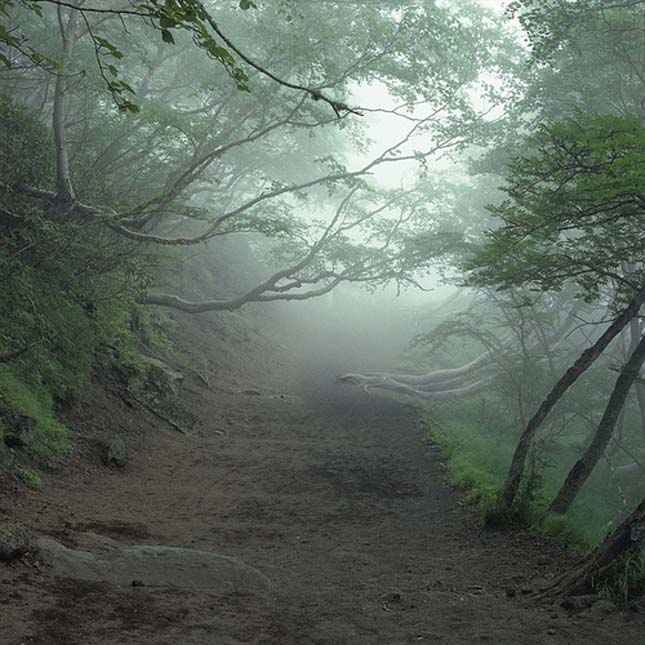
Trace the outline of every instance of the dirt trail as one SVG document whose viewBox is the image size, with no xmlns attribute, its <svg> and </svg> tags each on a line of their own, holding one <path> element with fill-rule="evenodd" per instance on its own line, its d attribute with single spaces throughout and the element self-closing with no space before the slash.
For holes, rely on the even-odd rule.
<svg viewBox="0 0 645 645">
<path fill-rule="evenodd" d="M 56 580 L 30 559 L 0 568 L 0 642 L 73 645 L 162 643 L 227 645 L 237 643 L 387 645 L 410 643 L 644 643 L 645 623 L 637 612 L 603 613 L 602 605 L 576 616 L 522 599 L 522 589 L 538 576 L 553 574 L 568 561 L 555 547 L 541 544 L 529 535 L 482 532 L 477 516 L 449 486 L 436 450 L 422 438 L 414 408 L 333 384 L 327 367 L 303 379 L 294 371 L 292 381 L 260 395 L 229 393 L 188 383 L 187 396 L 204 423 L 195 435 L 186 437 L 160 428 L 159 420 L 126 409 L 99 387 L 86 395 L 85 406 L 96 417 L 119 423 L 132 452 L 127 472 L 113 472 L 85 460 L 49 478 L 44 491 L 8 490 L 0 501 L 2 515 L 23 518 L 72 547 L 80 532 L 89 530 L 127 544 L 163 544 L 189 547 L 235 556 L 263 572 L 273 583 L 273 597 L 221 593 L 215 590 L 178 590 Z"/>
</svg>

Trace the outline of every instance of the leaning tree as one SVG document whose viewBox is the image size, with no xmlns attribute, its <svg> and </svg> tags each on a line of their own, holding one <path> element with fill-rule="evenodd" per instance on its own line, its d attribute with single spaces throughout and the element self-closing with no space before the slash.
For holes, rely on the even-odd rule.
<svg viewBox="0 0 645 645">
<path fill-rule="evenodd" d="M 470 285 L 505 290 L 522 287 L 545 293 L 556 292 L 572 284 L 576 286 L 580 300 L 591 302 L 611 296 L 612 319 L 603 332 L 560 377 L 528 422 L 520 438 L 499 497 L 497 512 L 502 516 L 510 511 L 518 491 L 533 440 L 544 421 L 562 397 L 603 354 L 613 340 L 637 318 L 645 299 L 645 272 L 640 262 L 645 252 L 642 230 L 645 211 L 643 155 L 645 151 L 645 126 L 636 118 L 580 116 L 543 127 L 530 141 L 531 153 L 513 160 L 504 190 L 509 197 L 498 206 L 488 208 L 501 220 L 501 226 L 489 232 L 489 241 L 468 264 Z M 340 380 L 361 385 L 367 389 L 380 387 L 431 400 L 471 395 L 482 391 L 491 375 L 487 370 L 494 358 L 486 351 L 471 363 L 459 368 L 420 375 L 371 374 L 340 375 Z M 629 390 L 638 377 L 642 360 L 640 341 L 633 350 L 631 359 L 627 361 L 588 455 L 574 469 L 565 490 L 553 508 L 558 510 L 566 496 L 568 505 L 603 451 Z"/>
</svg>

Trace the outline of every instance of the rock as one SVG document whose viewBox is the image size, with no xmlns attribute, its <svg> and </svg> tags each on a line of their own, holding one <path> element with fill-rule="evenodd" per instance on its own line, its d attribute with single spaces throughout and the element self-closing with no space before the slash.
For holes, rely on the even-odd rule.
<svg viewBox="0 0 645 645">
<path fill-rule="evenodd" d="M 578 596 L 571 596 L 566 598 L 561 602 L 561 606 L 568 611 L 581 611 L 592 606 L 599 598 L 595 595 L 582 595 Z"/>
<path fill-rule="evenodd" d="M 589 611 L 589 615 L 596 619 L 602 619 L 615 612 L 617 609 L 616 605 L 610 601 L 605 599 L 600 599 L 596 602 L 595 602 Z"/>
<path fill-rule="evenodd" d="M 401 592 L 397 591 L 392 591 L 384 594 L 379 597 L 379 602 L 383 603 L 394 604 L 401 604 L 403 601 L 403 596 Z"/>
<path fill-rule="evenodd" d="M 36 421 L 30 416 L 14 414 L 6 418 L 7 430 L 4 437 L 4 441 L 7 446 L 14 448 L 24 448 L 30 444 L 36 427 Z"/>
<path fill-rule="evenodd" d="M 13 462 L 13 454 L 11 450 L 7 447 L 4 441 L 0 438 L 0 474 L 10 468 Z"/>
<path fill-rule="evenodd" d="M 35 542 L 42 559 L 51 566 L 53 575 L 86 581 L 103 582 L 126 586 L 143 586 L 197 589 L 210 588 L 227 593 L 239 592 L 263 595 L 269 591 L 270 583 L 263 574 L 236 558 L 207 552 L 177 547 L 138 545 L 108 548 L 105 542 L 101 553 L 70 549 L 52 539 L 42 537 Z"/>
<path fill-rule="evenodd" d="M 395 611 L 404 611 L 413 608 L 413 604 L 411 600 L 408 596 L 397 590 L 395 590 L 382 594 L 378 599 L 381 609 L 388 612 Z"/>
<path fill-rule="evenodd" d="M 124 442 L 118 434 L 113 433 L 99 441 L 103 449 L 103 455 L 102 457 L 105 464 L 109 466 L 114 465 L 119 468 L 123 468 L 127 465 L 128 459 L 128 453 L 127 448 Z"/>
<path fill-rule="evenodd" d="M 17 522 L 0 523 L 0 560 L 11 560 L 21 555 L 30 544 L 31 534 L 27 526 Z"/>
<path fill-rule="evenodd" d="M 141 355 L 141 360 L 148 365 L 149 369 L 148 380 L 156 389 L 163 393 L 167 393 L 180 386 L 183 382 L 185 378 L 183 374 L 164 362 L 158 359 L 149 356 Z"/>
</svg>

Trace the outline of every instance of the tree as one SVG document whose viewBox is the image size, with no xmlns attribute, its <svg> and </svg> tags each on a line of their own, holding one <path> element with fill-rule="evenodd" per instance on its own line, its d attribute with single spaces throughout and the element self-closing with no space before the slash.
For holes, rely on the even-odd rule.
<svg viewBox="0 0 645 645">
<path fill-rule="evenodd" d="M 598 297 L 603 286 L 618 284 L 617 303 L 628 294 L 632 301 L 595 344 L 583 353 L 580 358 L 557 383 L 526 427 L 516 450 L 500 499 L 500 511 L 508 512 L 517 492 L 531 441 L 543 420 L 565 392 L 603 352 L 614 337 L 636 317 L 645 298 L 645 278 L 641 267 L 626 277 L 620 272 L 624 262 L 632 262 L 635 268 L 644 251 L 642 234 L 645 200 L 642 163 L 645 141 L 645 127 L 635 118 L 579 116 L 561 123 L 543 126 L 531 143 L 535 153 L 514 159 L 505 189 L 510 198 L 490 210 L 502 220 L 503 225 L 490 233 L 490 241 L 470 265 L 473 284 L 487 284 L 505 288 L 520 284 L 543 291 L 560 289 L 569 280 L 577 284 L 583 298 L 589 301 Z"/>
<path fill-rule="evenodd" d="M 597 590 L 607 583 L 613 584 L 621 565 L 625 564 L 630 558 L 639 557 L 645 545 L 645 500 L 643 500 L 623 522 L 607 535 L 603 542 L 593 550 L 575 567 L 566 573 L 547 589 L 541 592 L 542 596 L 550 597 L 567 595 L 580 595 L 589 593 Z"/>
<path fill-rule="evenodd" d="M 565 513 L 571 504 L 600 459 L 607 447 L 630 390 L 638 377 L 645 359 L 645 338 L 643 336 L 621 371 L 610 397 L 601 420 L 590 444 L 583 455 L 572 468 L 560 490 L 549 507 L 549 513 Z"/>
<path fill-rule="evenodd" d="M 59 18 L 63 48 L 45 54 L 66 69 L 56 79 L 51 110 L 57 149 L 57 191 L 22 185 L 15 188 L 50 211 L 65 209 L 74 218 L 109 228 L 118 235 L 138 244 L 164 247 L 193 245 L 226 235 L 255 232 L 279 239 L 284 265 L 248 291 L 235 297 L 194 302 L 173 294 L 141 293 L 140 302 L 194 311 L 235 309 L 249 302 L 301 299 L 323 294 L 342 282 L 415 282 L 414 271 L 427 265 L 433 253 L 424 194 L 414 190 L 384 191 L 368 179 L 377 167 L 412 161 L 423 163 L 434 155 L 456 149 L 477 138 L 485 123 L 469 102 L 468 90 L 484 68 L 497 64 L 482 43 L 495 36 L 493 28 L 473 30 L 457 16 L 426 1 L 399 12 L 358 6 L 308 8 L 286 15 L 278 2 L 253 10 L 244 26 L 234 26 L 231 11 L 219 10 L 217 22 L 204 4 L 190 0 L 174 3 L 143 3 L 132 10 L 77 3 L 44 2 L 56 11 L 42 14 L 50 22 Z M 410 125 L 399 141 L 382 149 L 364 163 L 350 167 L 324 139 L 337 141 L 340 127 L 357 143 L 362 129 L 347 106 L 350 87 L 375 77 L 403 104 L 389 111 Z M 115 74 L 107 60 L 120 60 L 120 70 L 137 89 L 141 105 L 120 104 L 134 122 L 117 121 L 100 95 L 70 89 L 68 80 L 88 68 L 87 56 L 94 56 L 99 79 Z M 98 206 L 94 195 L 79 195 L 70 157 L 86 158 L 86 167 L 103 169 L 102 184 L 113 175 L 131 187 Z M 106 149 L 92 159 L 82 147 L 70 148 L 70 125 L 61 117 L 78 114 L 77 133 L 95 132 L 99 115 L 107 117 L 114 130 Z M 251 93 L 221 92 L 226 76 L 213 83 L 213 68 L 195 62 L 190 41 L 181 35 L 190 34 L 210 56 L 218 59 L 239 89 L 252 89 Z M 333 35 L 345 50 L 312 50 L 310 43 Z M 304 34 L 288 51 L 269 37 L 283 38 L 285 31 Z M 315 223 L 297 213 L 312 209 L 323 199 L 329 204 Z M 120 57 L 133 33 L 137 35 L 138 51 Z M 19 43 L 11 42 L 15 56 L 34 57 Z M 128 172 L 132 161 L 141 169 L 139 182 Z M 285 181 L 282 166 L 301 168 Z M 129 35 L 125 37 L 115 15 L 128 22 Z M 158 49 L 159 31 L 171 54 Z M 162 146 L 163 164 L 150 152 Z M 283 153 L 290 155 L 288 164 L 274 162 Z M 405 107 L 415 104 L 416 114 L 403 114 Z M 167 168 L 164 182 L 158 180 L 161 165 Z M 258 169 L 258 158 L 273 161 Z M 191 69 L 191 83 L 185 82 L 186 70 Z M 441 51 L 442 65 L 433 63 Z"/>
</svg>

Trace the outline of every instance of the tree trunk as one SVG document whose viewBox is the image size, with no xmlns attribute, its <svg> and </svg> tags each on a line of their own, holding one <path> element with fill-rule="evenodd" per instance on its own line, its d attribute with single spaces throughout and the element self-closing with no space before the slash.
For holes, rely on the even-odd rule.
<svg viewBox="0 0 645 645">
<path fill-rule="evenodd" d="M 70 63 L 75 40 L 75 30 L 77 18 L 77 11 L 71 8 L 67 24 L 63 26 L 61 14 L 62 9 L 58 6 L 60 28 L 63 45 L 63 49 L 60 63 L 62 68 L 56 77 L 53 104 L 53 128 L 56 150 L 56 167 L 57 173 L 56 178 L 57 184 L 56 188 L 57 200 L 62 203 L 69 204 L 73 203 L 76 198 L 71 181 L 65 124 L 65 104 L 64 100 Z"/>
<path fill-rule="evenodd" d="M 641 431 L 644 440 L 645 438 L 645 384 L 641 382 L 637 382 L 635 385 L 635 390 L 639 407 Z M 631 340 L 630 347 L 633 352 L 636 345 L 637 345 L 643 332 L 641 320 L 635 318 L 630 323 Z"/>
<path fill-rule="evenodd" d="M 529 421 L 518 443 L 498 501 L 497 515 L 502 515 L 509 512 L 517 493 L 523 475 L 525 462 L 534 436 L 549 413 L 566 392 L 578 379 L 596 360 L 604 351 L 611 342 L 637 314 L 645 299 L 645 285 L 643 285 L 629 305 L 592 346 L 586 350 L 582 354 L 555 385 L 534 415 Z"/>
<path fill-rule="evenodd" d="M 630 390 L 639 374 L 642 366 L 645 361 L 645 338 L 643 336 L 620 373 L 593 439 L 583 455 L 572 468 L 565 481 L 549 508 L 550 513 L 562 514 L 566 512 L 600 459 L 607 447 Z"/>
<path fill-rule="evenodd" d="M 592 592 L 599 582 L 603 582 L 612 578 L 619 563 L 629 556 L 638 555 L 645 546 L 645 498 L 622 524 L 606 537 L 604 541 L 582 561 L 579 565 L 559 579 L 555 584 L 541 594 L 543 596 L 580 595 Z"/>
</svg>

